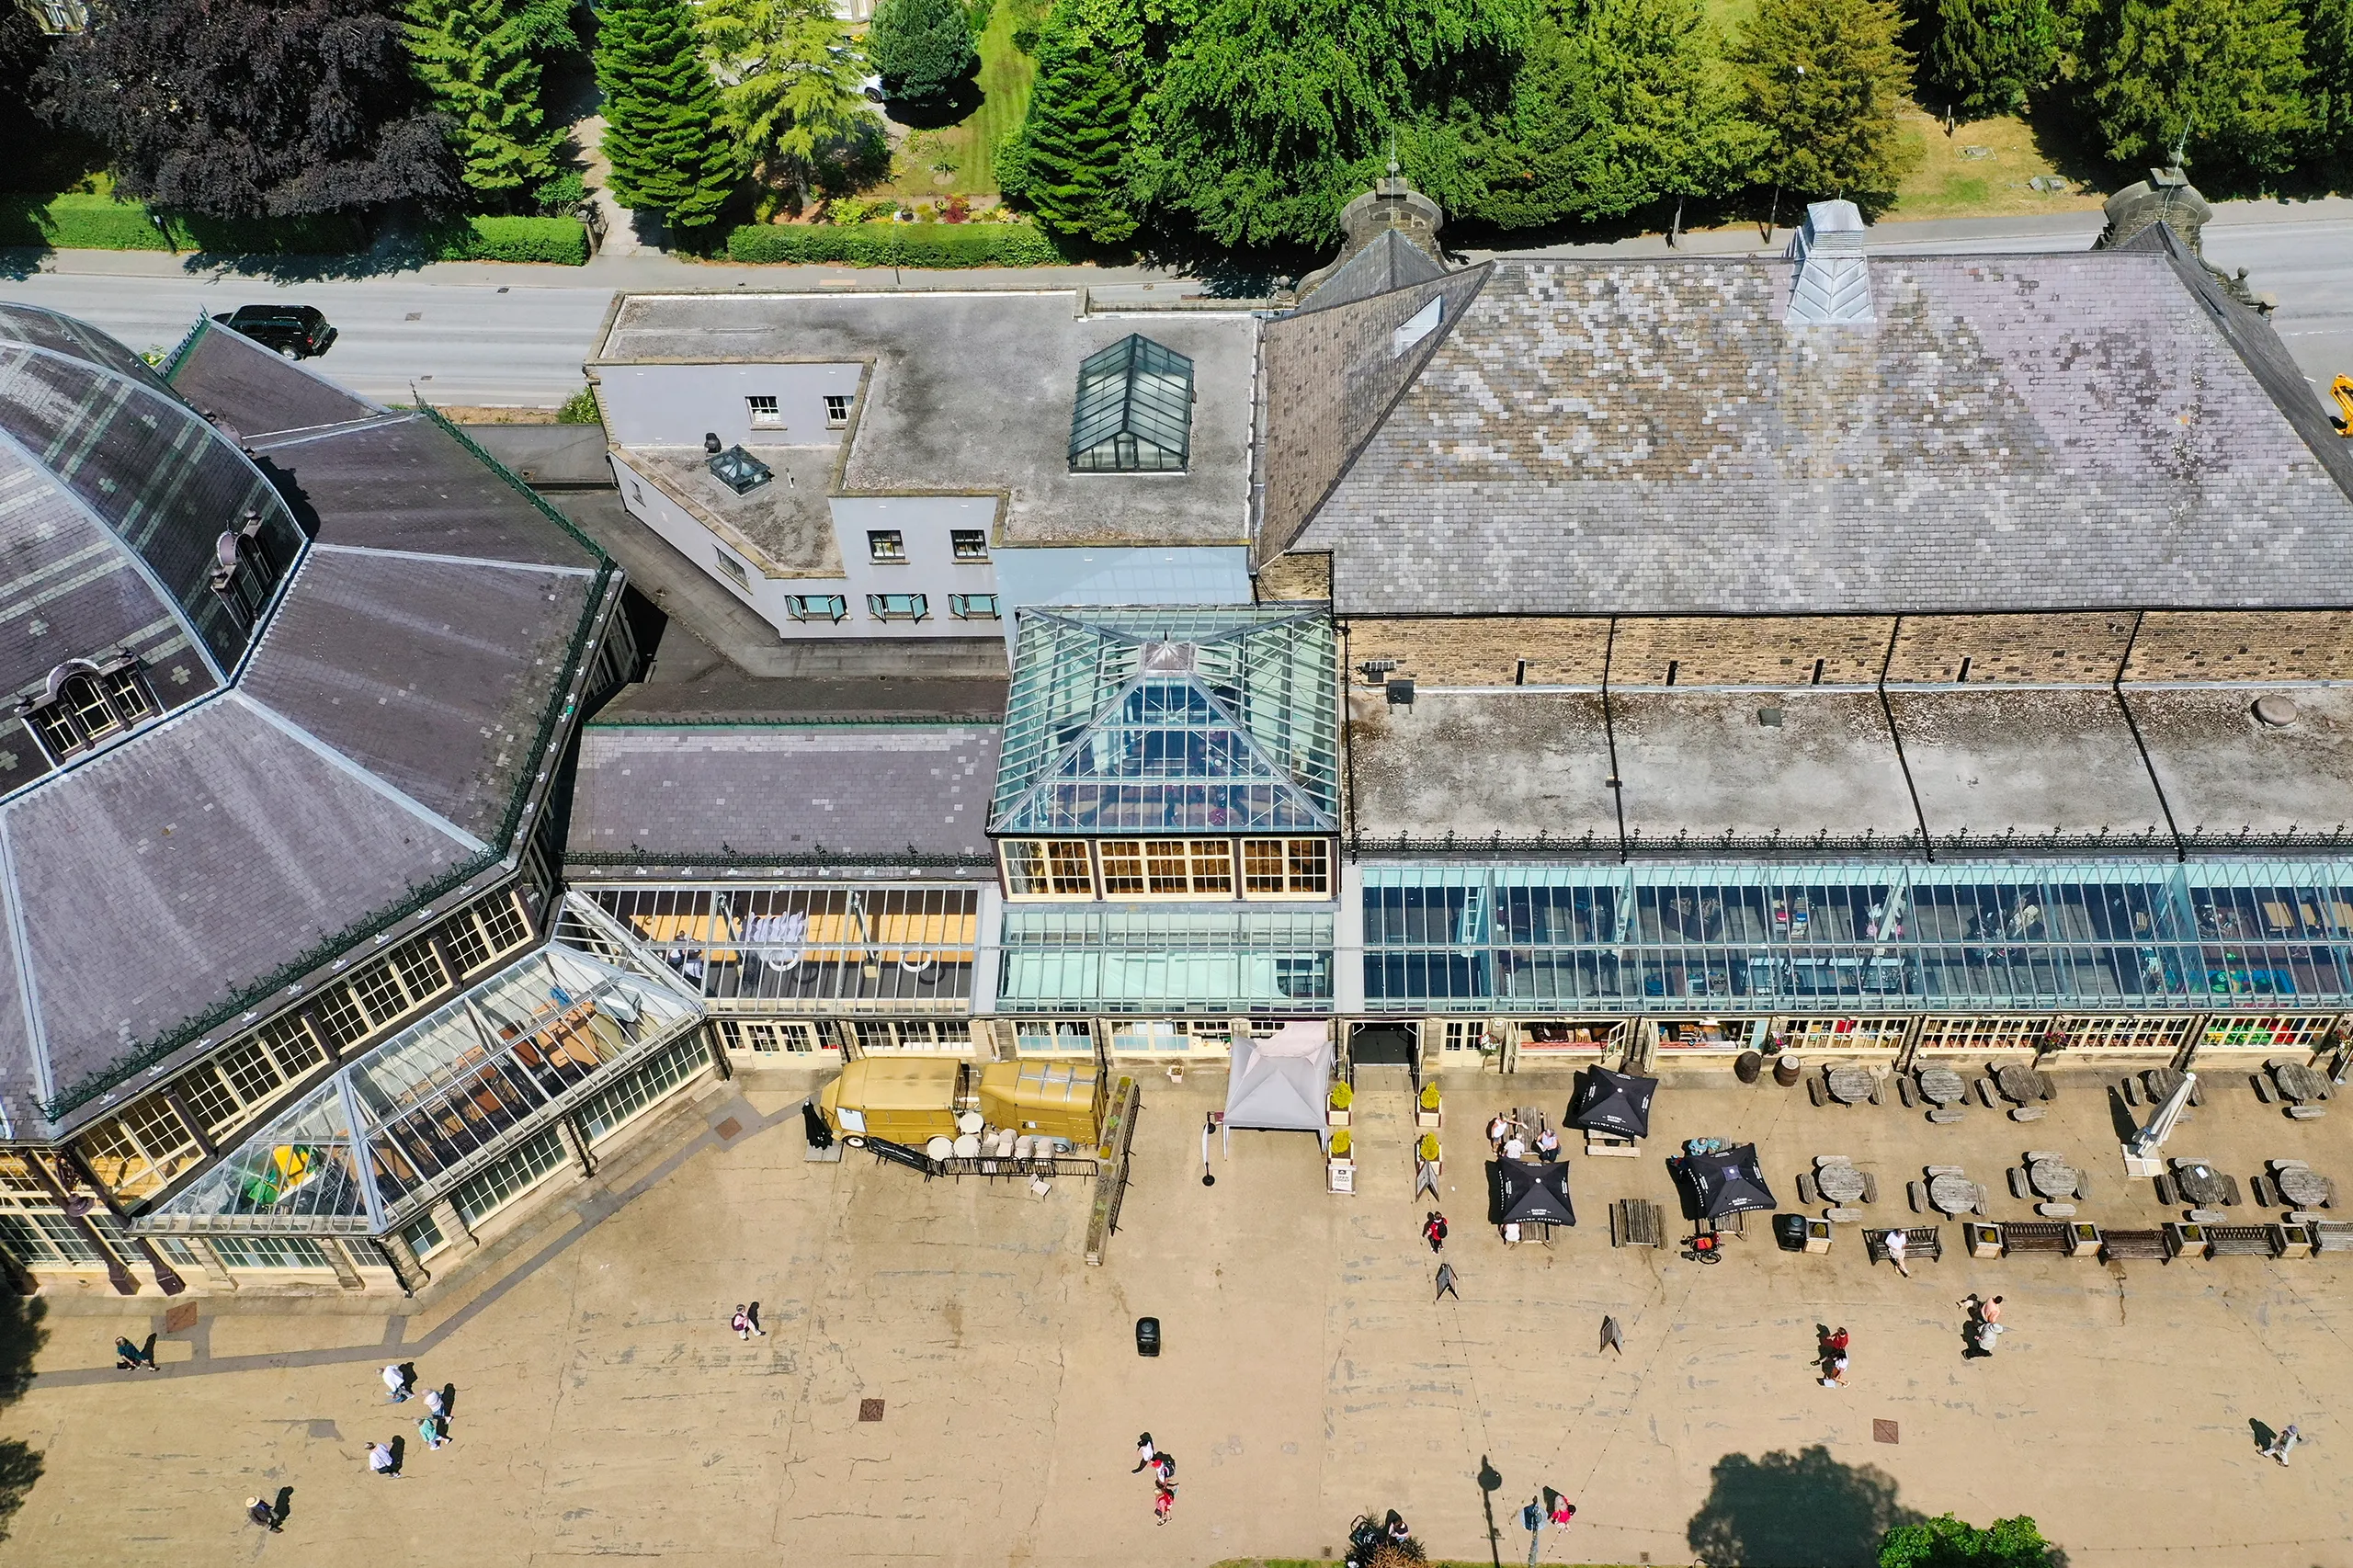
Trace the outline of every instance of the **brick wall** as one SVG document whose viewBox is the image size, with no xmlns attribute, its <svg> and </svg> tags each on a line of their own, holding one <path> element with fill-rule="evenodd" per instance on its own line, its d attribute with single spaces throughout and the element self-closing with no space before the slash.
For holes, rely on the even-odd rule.
<svg viewBox="0 0 2353 1568">
<path fill-rule="evenodd" d="M 1901 620 L 1886 677 L 1891 684 L 1923 683 L 2016 684 L 2038 683 L 2109 684 L 2116 679 L 2132 633 L 2133 613 L 2111 611 L 2071 614 L 2013 614 L 1907 616 Z"/>
<path fill-rule="evenodd" d="M 2129 681 L 2244 681 L 2353 678 L 2353 611 L 2152 611 L 2143 616 L 2123 678 Z"/>
<path fill-rule="evenodd" d="M 1873 685 L 1879 681 L 1895 621 L 1893 617 L 1689 617 L 1620 619 L 1610 656 L 1610 682 L 1614 686 L 1789 685 Z"/>
<path fill-rule="evenodd" d="M 1353 619 L 1347 622 L 1347 657 L 1351 668 L 1370 660 L 1395 659 L 1399 665 L 1393 675 L 1433 687 L 1505 687 L 1525 684 L 1598 687 L 1603 682 L 1609 622 L 1598 618 L 1469 617 L 1459 619 Z M 1526 661 L 1524 681 L 1519 667 Z"/>
</svg>

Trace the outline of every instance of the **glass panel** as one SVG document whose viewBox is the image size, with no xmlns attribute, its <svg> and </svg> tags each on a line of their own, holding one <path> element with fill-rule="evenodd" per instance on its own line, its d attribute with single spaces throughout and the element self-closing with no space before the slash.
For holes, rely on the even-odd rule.
<svg viewBox="0 0 2353 1568">
<path fill-rule="evenodd" d="M 1104 895 L 1108 897 L 1131 896 L 1145 892 L 1147 884 L 1144 867 L 1144 846 L 1140 840 L 1108 840 L 1100 846 Z"/>
<path fill-rule="evenodd" d="M 1084 842 L 1052 841 L 1046 846 L 1050 864 L 1051 890 L 1055 894 L 1086 894 L 1094 891 L 1086 846 Z"/>
<path fill-rule="evenodd" d="M 597 902 L 636 930 L 670 932 L 654 955 L 706 995 L 719 999 L 815 1005 L 856 1001 L 888 1001 L 957 1008 L 968 995 L 976 949 L 978 892 L 970 886 L 848 888 L 752 885 L 718 890 L 608 889 L 595 892 Z M 710 912 L 689 930 L 669 910 L 684 897 Z"/>
<path fill-rule="evenodd" d="M 1196 893 L 1230 896 L 1233 891 L 1232 843 L 1225 840 L 1195 840 L 1188 845 L 1193 890 Z"/>
<path fill-rule="evenodd" d="M 1028 906 L 1006 911 L 1000 995 L 1013 1004 L 1223 1016 L 1248 1011 L 1314 1010 L 1330 999 L 1333 919 L 1329 913 L 1060 910 Z"/>
</svg>

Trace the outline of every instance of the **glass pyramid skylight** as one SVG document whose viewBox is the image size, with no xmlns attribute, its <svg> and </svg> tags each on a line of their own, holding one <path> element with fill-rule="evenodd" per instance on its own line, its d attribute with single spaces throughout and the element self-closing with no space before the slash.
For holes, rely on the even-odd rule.
<svg viewBox="0 0 2353 1568">
<path fill-rule="evenodd" d="M 1337 810 L 1335 642 L 1330 623 L 1321 613 L 1243 608 L 1021 611 L 1004 745 L 989 832 L 995 834 L 1336 832 Z"/>
<path fill-rule="evenodd" d="M 176 1195 L 134 1223 L 147 1233 L 383 1234 L 701 1019 L 701 1008 L 656 961 L 642 961 L 634 940 L 585 901 L 573 901 L 563 909 L 556 939 L 494 973 L 339 1071 L 256 1131 Z"/>
</svg>

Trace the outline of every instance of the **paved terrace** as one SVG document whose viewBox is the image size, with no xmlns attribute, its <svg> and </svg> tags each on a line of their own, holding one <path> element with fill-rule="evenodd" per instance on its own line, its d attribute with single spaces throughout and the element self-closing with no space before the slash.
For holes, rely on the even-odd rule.
<svg viewBox="0 0 2353 1568">
<path fill-rule="evenodd" d="M 1759 1233 L 1715 1268 L 1607 1244 L 1609 1198 L 1670 1193 L 1660 1161 L 1572 1158 L 1581 1226 L 1552 1245 L 1506 1249 L 1483 1223 L 1480 1125 L 1506 1099 L 1561 1110 L 1566 1074 L 1448 1078 L 1447 1176 L 1462 1300 L 1435 1306 L 1406 1163 L 1402 1090 L 1359 1094 L 1360 1194 L 1331 1199 L 1306 1135 L 1238 1134 L 1213 1188 L 1197 1181 L 1200 1114 L 1222 1101 L 1223 1074 L 1196 1069 L 1180 1086 L 1149 1079 L 1125 1228 L 1101 1269 L 1083 1267 L 1084 1189 L 922 1179 L 859 1155 L 837 1165 L 804 1163 L 793 1082 L 715 1086 L 537 1223 L 394 1315 L 341 1298 L 205 1302 L 196 1329 L 163 1340 L 163 1375 L 104 1370 L 116 1332 L 142 1333 L 161 1302 L 61 1291 L 35 1388 L 0 1418 L 46 1465 L 0 1552 L 6 1563 L 315 1562 L 555 1564 L 601 1555 L 728 1567 L 758 1563 L 1183 1564 L 1331 1550 L 1358 1509 L 1398 1506 L 1438 1556 L 1485 1558 L 1479 1461 L 1501 1471 L 1498 1518 L 1548 1481 L 1581 1501 L 1578 1526 L 1542 1543 L 1546 1562 L 1863 1562 L 1880 1527 L 1905 1511 L 2035 1515 L 2074 1563 L 2353 1563 L 2343 1470 L 2353 1315 L 2342 1258 L 2123 1264 L 2046 1257 L 1969 1262 L 1950 1224 L 1945 1262 L 1872 1270 L 1851 1230 L 1824 1256 L 1782 1255 Z M 1923 1164 L 1958 1164 L 1993 1189 L 1995 1216 L 2024 1215 L 2001 1176 L 2026 1146 L 2063 1150 L 2093 1174 L 2092 1218 L 2156 1224 L 2150 1186 L 2120 1177 L 2117 1110 L 2089 1074 L 2064 1074 L 2050 1117 L 2023 1128 L 1981 1108 L 1949 1128 L 1899 1107 L 1813 1108 L 1802 1089 L 1741 1086 L 1722 1069 L 1662 1095 L 1652 1157 L 1697 1132 L 1757 1139 L 1783 1201 L 1813 1153 L 1845 1152 L 1878 1172 L 1887 1218 Z M 2353 1179 L 2353 1104 L 2297 1125 L 2221 1070 L 2170 1152 L 2207 1155 L 2241 1178 L 2281 1154 Z M 453 1449 L 427 1454 L 383 1402 L 375 1369 L 395 1356 L 457 1391 Z M 1155 1529 L 1130 1445 L 1144 1426 L 1183 1461 L 1174 1521 Z M 1959 1300 L 1972 1290 L 2006 1295 L 2008 1333 L 1993 1360 L 1963 1361 Z M 1811 1368 L 1817 1324 L 1854 1331 L 1851 1386 L 1824 1391 Z M 266 1540 L 240 1521 L 242 1498 L 292 1487 L 285 1535 Z M 2257 1457 L 2255 1426 L 2296 1421 L 2312 1441 L 2286 1470 Z M 389 1485 L 364 1472 L 363 1443 L 407 1432 L 407 1480 Z M 1143 1312 L 1165 1319 L 1167 1354 L 1139 1361 L 1130 1325 Z M 771 1336 L 739 1345 L 723 1320 L 757 1296 Z M 1624 1324 L 1624 1355 L 1595 1351 L 1605 1312 Z"/>
</svg>

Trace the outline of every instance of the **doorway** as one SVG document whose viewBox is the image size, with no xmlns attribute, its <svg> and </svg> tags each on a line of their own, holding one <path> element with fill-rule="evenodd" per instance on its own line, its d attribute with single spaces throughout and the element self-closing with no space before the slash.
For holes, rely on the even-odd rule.
<svg viewBox="0 0 2353 1568">
<path fill-rule="evenodd" d="M 1349 1062 L 1356 1066 L 1379 1065 L 1413 1067 L 1417 1062 L 1417 1023 L 1372 1023 L 1351 1026 L 1348 1046 Z"/>
</svg>

